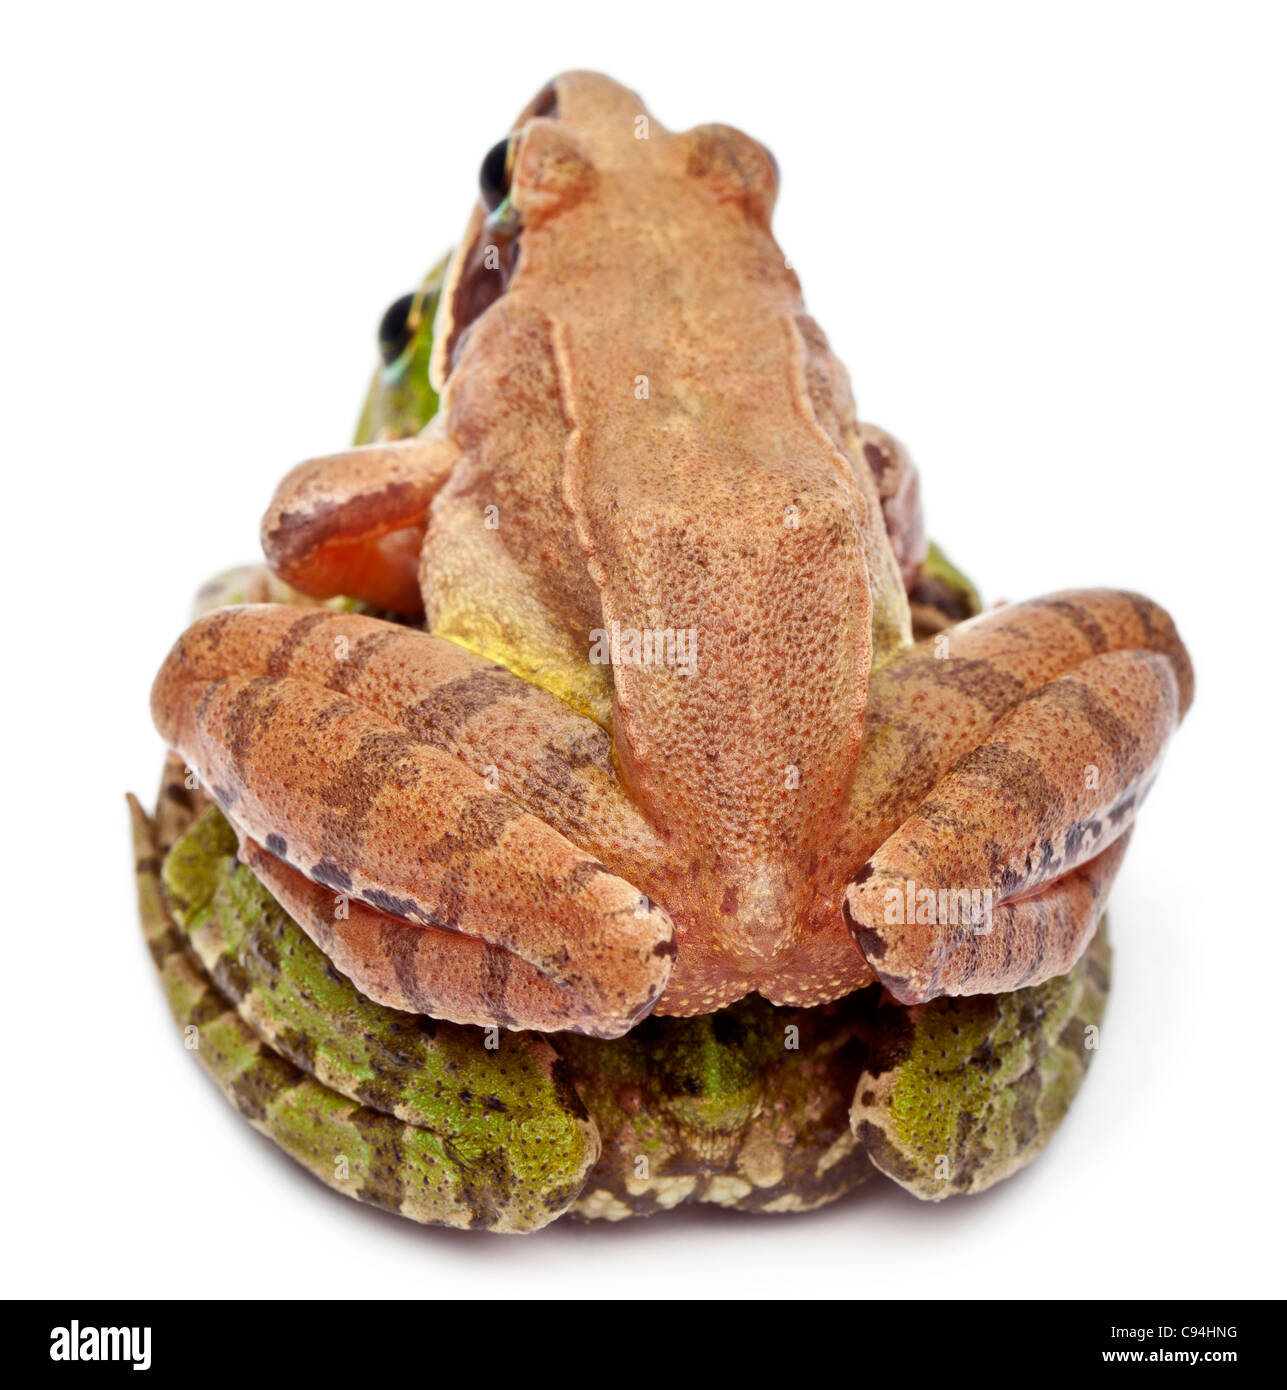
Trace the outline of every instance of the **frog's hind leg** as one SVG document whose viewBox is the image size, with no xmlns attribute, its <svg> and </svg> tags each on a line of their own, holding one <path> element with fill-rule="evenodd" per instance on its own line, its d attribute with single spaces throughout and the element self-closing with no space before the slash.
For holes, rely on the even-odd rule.
<svg viewBox="0 0 1287 1390">
<path fill-rule="evenodd" d="M 422 436 L 388 443 L 372 444 L 301 463 L 282 480 L 263 519 L 260 535 L 267 559 L 281 578 L 310 597 L 325 598 L 341 595 L 364 600 L 376 608 L 412 617 L 423 610 L 418 573 L 429 505 L 457 460 L 456 446 L 432 428 Z"/>
<path fill-rule="evenodd" d="M 581 1013 L 576 996 L 511 951 L 456 931 L 413 924 L 359 901 L 346 901 L 338 915 L 335 891 L 308 878 L 242 834 L 241 857 L 287 913 L 325 953 L 339 971 L 357 984 L 365 996 L 388 1007 L 459 1023 L 492 1023 L 502 1026 L 516 1026 L 509 999 L 520 1000 L 524 1027 L 546 1033 L 577 1029 Z"/>
<path fill-rule="evenodd" d="M 989 614 L 948 632 L 937 654 L 934 640 L 881 674 L 870 721 L 871 747 L 863 751 L 878 766 L 919 740 L 919 766 L 935 780 L 926 793 L 902 783 L 866 809 L 884 836 L 848 888 L 844 910 L 858 945 L 881 981 L 902 1003 L 917 1003 L 945 994 L 997 993 L 1040 982 L 1070 970 L 1093 934 L 1136 813 L 1154 781 L 1166 743 L 1192 699 L 1192 667 L 1169 619 L 1160 609 L 1132 595 L 1095 591 L 1065 594 Z"/>
<path fill-rule="evenodd" d="M 153 686 L 153 719 L 171 746 L 179 750 L 240 832 L 331 896 L 331 911 L 364 905 L 382 916 L 358 919 L 368 929 L 389 921 L 433 936 L 385 938 L 389 956 L 369 956 L 372 982 L 402 961 L 413 983 L 429 981 L 418 1000 L 454 1021 L 528 1028 L 564 1027 L 599 1036 L 619 1036 L 652 1007 L 666 983 L 677 945 L 667 914 L 599 860 L 598 850 L 616 848 L 616 866 L 645 868 L 661 850 L 614 781 L 606 735 L 553 697 L 441 639 L 358 615 L 266 605 L 216 611 L 198 620 L 176 644 Z M 512 965 L 500 994 L 497 977 L 503 963 Z M 284 895 L 303 888 L 283 873 Z"/>
</svg>

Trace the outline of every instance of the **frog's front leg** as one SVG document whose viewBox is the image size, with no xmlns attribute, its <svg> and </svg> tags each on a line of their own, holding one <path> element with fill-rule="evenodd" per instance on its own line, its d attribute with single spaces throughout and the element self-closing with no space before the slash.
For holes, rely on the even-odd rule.
<svg viewBox="0 0 1287 1390">
<path fill-rule="evenodd" d="M 919 765 L 937 784 L 923 790 L 904 779 L 885 779 L 888 800 L 865 807 L 865 820 L 890 827 L 847 891 L 844 909 L 860 948 L 884 985 L 901 1003 L 916 1004 L 941 995 L 1000 993 L 1062 975 L 1076 962 L 1095 930 L 1137 810 L 1153 783 L 1167 742 L 1192 699 L 1192 673 L 1187 654 L 1165 612 L 1136 595 L 1087 590 L 997 610 L 942 634 L 884 669 L 873 682 L 866 760 L 897 763 L 914 744 Z"/>
<path fill-rule="evenodd" d="M 677 946 L 669 916 L 594 856 L 596 831 L 584 825 L 580 848 L 539 814 L 556 800 L 602 808 L 602 839 L 622 848 L 614 863 L 645 866 L 661 851 L 611 780 L 611 769 L 581 717 L 487 662 L 426 634 L 350 614 L 265 606 L 216 610 L 194 623 L 172 650 L 153 685 L 153 716 L 160 732 L 186 759 L 241 833 L 332 898 L 332 915 L 362 927 L 400 928 L 365 956 L 373 976 L 402 969 L 407 1001 L 455 1021 L 541 1029 L 556 1026 L 605 1037 L 621 1035 L 652 1007 L 666 983 Z M 284 873 L 275 879 L 292 908 L 305 887 Z M 505 736 L 532 751 L 516 756 Z M 361 965 L 361 943 L 350 954 Z"/>
<path fill-rule="evenodd" d="M 263 549 L 276 573 L 296 590 L 319 599 L 341 594 L 364 600 L 376 608 L 413 617 L 423 610 L 418 573 L 429 505 L 457 460 L 458 448 L 431 425 L 426 433 L 410 439 L 366 445 L 341 453 L 304 461 L 283 478 L 261 523 Z"/>
</svg>

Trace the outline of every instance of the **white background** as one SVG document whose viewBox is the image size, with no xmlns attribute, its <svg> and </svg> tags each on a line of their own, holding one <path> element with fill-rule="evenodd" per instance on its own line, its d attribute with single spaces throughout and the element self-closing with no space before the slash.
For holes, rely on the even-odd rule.
<svg viewBox="0 0 1287 1390">
<path fill-rule="evenodd" d="M 1281 809 L 1284 400 L 1284 25 L 1273 7 L 1243 4 L 913 5 L 383 5 L 8 6 L 0 46 L 5 208 L 2 226 L 6 904 L 4 970 L 5 1293 L 68 1295 L 768 1295 L 801 1296 L 1282 1295 L 1285 884 Z M 123 791 L 152 792 L 162 751 L 147 717 L 147 687 L 202 578 L 256 552 L 257 519 L 277 477 L 296 460 L 347 442 L 372 361 L 375 321 L 464 227 L 480 158 L 545 78 L 568 66 L 599 66 L 633 86 L 672 129 L 722 119 L 768 142 L 784 171 L 776 230 L 871 419 L 900 433 L 920 463 L 931 530 L 994 601 L 1087 583 L 1141 588 L 1171 608 L 1196 658 L 1199 697 L 1141 822 L 1115 894 L 1116 981 L 1101 1052 L 1066 1126 L 1034 1167 L 983 1197 L 924 1207 L 884 1182 L 814 1216 L 767 1219 L 698 1211 L 609 1229 L 564 1225 L 524 1240 L 426 1230 L 342 1200 L 301 1174 L 237 1118 L 178 1043 L 136 928 Z"/>
</svg>

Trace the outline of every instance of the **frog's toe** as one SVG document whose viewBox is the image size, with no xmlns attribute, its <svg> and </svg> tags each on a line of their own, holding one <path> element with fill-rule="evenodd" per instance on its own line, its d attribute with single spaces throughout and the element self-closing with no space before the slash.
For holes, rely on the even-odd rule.
<svg viewBox="0 0 1287 1390">
<path fill-rule="evenodd" d="M 554 698 L 535 691 L 552 724 L 545 730 L 520 681 L 439 639 L 353 614 L 266 606 L 216 611 L 197 621 L 175 646 L 153 686 L 153 718 L 242 834 L 289 869 L 264 877 L 322 942 L 342 943 L 356 983 L 386 990 L 392 975 L 413 1007 L 461 1022 L 541 1029 L 557 1026 L 606 1037 L 623 1034 L 655 1003 L 667 981 L 676 949 L 674 927 L 666 912 L 523 804 L 541 802 L 520 776 L 501 789 L 498 771 L 520 707 L 539 750 L 549 753 L 564 736 Z M 571 768 L 563 768 L 565 798 L 577 781 Z"/>
</svg>

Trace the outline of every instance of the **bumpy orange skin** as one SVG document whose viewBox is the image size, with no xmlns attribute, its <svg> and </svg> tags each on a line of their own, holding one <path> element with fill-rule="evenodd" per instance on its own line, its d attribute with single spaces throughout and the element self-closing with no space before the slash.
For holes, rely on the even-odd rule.
<svg viewBox="0 0 1287 1390">
<path fill-rule="evenodd" d="M 157 679 L 156 724 L 218 796 L 264 881 L 353 979 L 381 999 L 461 1021 L 618 1035 L 649 1009 L 680 1015 L 712 1011 L 755 991 L 780 1004 L 818 1005 L 881 979 L 900 1001 L 1011 989 L 1067 971 L 1093 932 L 1132 820 L 1193 689 L 1189 661 L 1167 615 L 1138 596 L 1087 590 L 1000 611 L 913 647 L 906 594 L 925 554 L 915 471 L 896 440 L 857 420 L 851 390 L 770 231 L 777 168 L 763 146 L 722 125 L 669 133 L 623 87 L 590 73 L 559 77 L 519 117 L 505 201 L 491 218 L 477 208 L 446 277 L 435 333 L 434 378 L 441 408 L 422 436 L 303 464 L 284 481 L 264 521 L 265 550 L 282 576 L 312 595 L 349 594 L 409 615 L 423 604 L 425 632 L 333 613 L 246 609 L 208 617 L 181 640 Z M 989 922 L 897 920 L 921 890 L 988 894 Z M 328 894 L 360 906 L 337 928 Z"/>
</svg>

